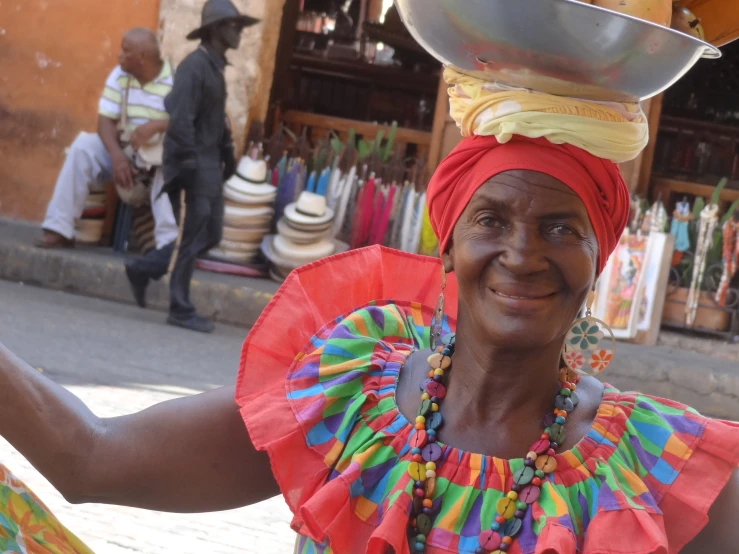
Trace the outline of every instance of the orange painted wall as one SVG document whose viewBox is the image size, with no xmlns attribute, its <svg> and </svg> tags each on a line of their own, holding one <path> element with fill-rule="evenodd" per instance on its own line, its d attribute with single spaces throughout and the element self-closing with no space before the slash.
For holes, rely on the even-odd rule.
<svg viewBox="0 0 739 554">
<path fill-rule="evenodd" d="M 79 131 L 96 129 L 98 99 L 107 76 L 116 64 L 120 41 L 124 31 L 137 25 L 157 29 L 159 14 L 159 0 L 1 0 L 0 5 L 0 216 L 41 222 L 64 157 L 64 152 Z"/>
</svg>

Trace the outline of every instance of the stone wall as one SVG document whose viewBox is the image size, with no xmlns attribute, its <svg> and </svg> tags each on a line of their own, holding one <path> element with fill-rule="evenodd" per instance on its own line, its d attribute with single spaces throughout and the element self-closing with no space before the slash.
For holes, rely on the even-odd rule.
<svg viewBox="0 0 739 554">
<path fill-rule="evenodd" d="M 239 149 L 243 148 L 243 142 L 247 126 L 253 118 L 263 119 L 266 114 L 274 70 L 274 62 L 285 0 L 233 0 L 239 11 L 261 19 L 261 23 L 245 30 L 240 49 L 227 54 L 230 64 L 225 70 L 229 96 L 228 111 L 234 126 L 234 135 Z M 161 0 L 159 32 L 164 55 L 176 65 L 198 44 L 185 40 L 186 34 L 199 26 L 201 10 L 205 0 Z"/>
</svg>

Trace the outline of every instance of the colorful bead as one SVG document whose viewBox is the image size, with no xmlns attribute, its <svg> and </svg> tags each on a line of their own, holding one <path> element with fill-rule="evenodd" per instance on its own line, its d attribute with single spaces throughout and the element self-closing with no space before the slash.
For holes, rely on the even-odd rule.
<svg viewBox="0 0 739 554">
<path fill-rule="evenodd" d="M 411 449 L 411 454 L 414 455 L 420 455 L 421 453 L 421 449 L 416 447 Z"/>
<path fill-rule="evenodd" d="M 425 485 L 425 494 L 427 498 L 432 498 L 435 492 L 436 488 L 436 477 L 427 477 Z"/>
<path fill-rule="evenodd" d="M 434 403 L 432 403 L 431 407 L 431 411 L 433 412 L 437 412 L 439 411 L 439 407 L 438 404 Z"/>
<path fill-rule="evenodd" d="M 433 470 L 426 470 L 425 475 L 426 479 L 436 478 L 436 472 Z"/>
<path fill-rule="evenodd" d="M 532 482 L 532 484 L 524 488 L 519 495 L 520 501 L 524 502 L 527 505 L 533 504 L 539 497 L 541 493 L 540 487 L 541 483 L 539 480 L 539 484 Z M 536 482 L 539 479 L 535 479 Z"/>
<path fill-rule="evenodd" d="M 525 466 L 513 473 L 513 481 L 520 485 L 526 485 L 530 483 L 535 475 L 535 470 L 531 467 Z"/>
<path fill-rule="evenodd" d="M 409 463 L 408 472 L 409 474 L 414 481 L 425 481 L 426 477 L 426 471 L 422 468 L 421 464 L 416 462 Z"/>
<path fill-rule="evenodd" d="M 518 498 L 518 494 L 514 491 L 512 491 L 507 494 L 507 498 L 511 500 L 516 501 Z"/>
<path fill-rule="evenodd" d="M 547 474 L 553 473 L 557 467 L 557 462 L 555 458 L 551 456 L 544 456 L 537 459 L 536 463 L 536 467 L 540 470 Z"/>
<path fill-rule="evenodd" d="M 416 423 L 420 423 L 425 424 L 426 420 L 427 419 L 423 416 L 417 416 L 416 419 Z"/>
<path fill-rule="evenodd" d="M 435 462 L 439 460 L 442 455 L 442 451 L 441 447 L 434 443 L 430 443 L 425 446 L 422 451 L 422 456 L 425 461 L 430 462 Z"/>
<path fill-rule="evenodd" d="M 414 495 L 419 498 L 423 498 L 425 495 L 425 493 L 423 489 L 415 489 L 414 491 Z"/>
<path fill-rule="evenodd" d="M 490 530 L 486 530 L 479 534 L 478 540 L 481 548 L 485 551 L 490 551 L 498 546 L 501 542 L 502 538 L 496 531 Z"/>
<path fill-rule="evenodd" d="M 499 515 L 503 516 L 506 520 L 513 517 L 516 509 L 515 504 L 516 503 L 509 498 L 505 497 L 498 501 L 496 508 Z"/>
<path fill-rule="evenodd" d="M 432 397 L 436 397 L 439 399 L 443 399 L 446 395 L 446 388 L 440 383 L 436 381 L 432 381 L 426 386 L 426 390 Z"/>
<path fill-rule="evenodd" d="M 428 499 L 424 499 L 423 502 L 423 506 L 427 508 L 431 508 L 433 505 L 433 504 L 432 500 Z"/>
<path fill-rule="evenodd" d="M 498 531 L 500 528 L 500 524 L 496 521 L 494 521 L 491 525 L 491 529 L 494 531 Z"/>
<path fill-rule="evenodd" d="M 560 425 L 565 423 L 566 421 L 566 419 L 565 418 L 561 416 L 557 416 L 555 420 L 555 423 L 560 424 Z"/>
<path fill-rule="evenodd" d="M 412 456 L 412 461 L 418 463 L 422 463 L 423 461 L 423 459 L 421 455 L 419 454 L 415 454 L 413 455 Z"/>
<path fill-rule="evenodd" d="M 545 478 L 545 474 L 542 470 L 538 470 L 538 468 L 535 473 L 536 477 L 538 477 L 539 479 L 543 479 Z"/>
<path fill-rule="evenodd" d="M 444 374 L 444 370 L 442 369 L 438 369 L 434 371 L 434 375 L 437 376 L 443 376 Z"/>
<path fill-rule="evenodd" d="M 427 470 L 435 471 L 436 469 L 437 468 L 435 463 L 433 462 L 427 462 L 425 467 L 426 467 Z"/>
</svg>

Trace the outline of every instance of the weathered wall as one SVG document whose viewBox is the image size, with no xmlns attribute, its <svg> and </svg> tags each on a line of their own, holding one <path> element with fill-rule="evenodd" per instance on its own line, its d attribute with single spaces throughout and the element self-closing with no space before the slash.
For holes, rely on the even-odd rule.
<svg viewBox="0 0 739 554">
<path fill-rule="evenodd" d="M 275 53 L 279 36 L 284 0 L 233 0 L 241 12 L 262 19 L 261 23 L 248 29 L 244 33 L 240 50 L 226 54 L 231 64 L 225 71 L 229 95 L 228 110 L 235 128 L 235 137 L 239 147 L 243 147 L 246 125 L 254 118 L 263 119 L 266 114 L 271 84 L 273 78 Z M 205 0 L 161 0 L 160 33 L 164 55 L 177 65 L 197 44 L 186 40 L 184 36 L 199 26 L 201 10 Z"/>
<path fill-rule="evenodd" d="M 160 0 L 117 0 L 113 3 L 93 0 L 4 0 L 0 4 L 0 214 L 7 217 L 37 221 L 42 219 L 67 147 L 79 131 L 95 129 L 97 117 L 97 101 L 109 72 L 116 65 L 120 40 L 125 30 L 137 25 L 156 29 Z"/>
</svg>

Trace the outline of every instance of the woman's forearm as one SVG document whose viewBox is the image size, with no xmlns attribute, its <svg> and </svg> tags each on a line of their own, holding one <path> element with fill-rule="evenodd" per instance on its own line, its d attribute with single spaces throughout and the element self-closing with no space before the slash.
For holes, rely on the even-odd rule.
<svg viewBox="0 0 739 554">
<path fill-rule="evenodd" d="M 76 396 L 39 373 L 0 344 L 0 434 L 5 438 L 45 476 L 67 499 L 74 501 L 86 476 L 91 461 L 89 453 L 95 450 L 95 443 L 103 428 L 102 420 L 96 417 Z"/>
<path fill-rule="evenodd" d="M 124 505 L 162 511 L 185 512 L 214 511 L 233 508 L 261 501 L 278 494 L 279 490 L 272 475 L 268 456 L 253 447 L 234 400 L 234 387 L 229 387 L 161 403 L 140 412 L 125 416 L 103 419 L 97 417 L 75 396 L 36 371 L 0 345 L 0 433 L 23 455 L 72 503 L 92 502 Z"/>
</svg>

